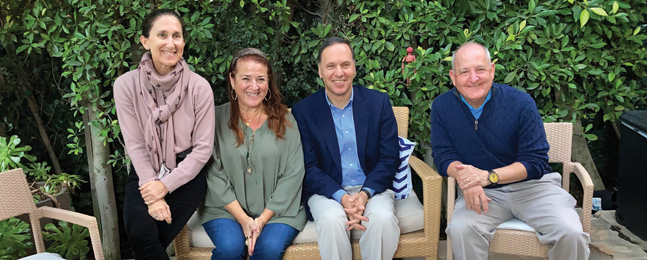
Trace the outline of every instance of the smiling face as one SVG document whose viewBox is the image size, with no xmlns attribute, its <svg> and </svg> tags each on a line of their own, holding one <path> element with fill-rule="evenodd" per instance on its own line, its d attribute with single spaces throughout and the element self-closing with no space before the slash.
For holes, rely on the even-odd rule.
<svg viewBox="0 0 647 260">
<path fill-rule="evenodd" d="M 473 43 L 462 46 L 454 56 L 454 69 L 450 71 L 450 76 L 454 85 L 463 97 L 472 107 L 477 108 L 483 104 L 492 86 L 495 69 L 495 64 L 491 63 L 485 50 L 482 46 Z"/>
<path fill-rule="evenodd" d="M 242 57 L 237 61 L 235 70 L 229 74 L 231 85 L 237 97 L 241 112 L 251 108 L 257 108 L 261 107 L 264 99 L 268 92 L 269 83 L 268 68 L 266 65 L 255 60 L 251 57 Z"/>
<path fill-rule="evenodd" d="M 155 20 L 149 33 L 149 37 L 140 36 L 140 39 L 145 49 L 150 51 L 154 66 L 157 72 L 161 75 L 169 73 L 182 57 L 185 42 L 183 36 L 182 26 L 179 20 L 173 15 L 162 15 Z"/>
<path fill-rule="evenodd" d="M 356 73 L 355 64 L 352 51 L 347 44 L 341 43 L 336 43 L 325 48 L 321 54 L 321 60 L 319 64 L 319 76 L 323 79 L 326 93 L 331 101 L 346 101 L 350 99 L 352 87 L 352 83 Z"/>
</svg>

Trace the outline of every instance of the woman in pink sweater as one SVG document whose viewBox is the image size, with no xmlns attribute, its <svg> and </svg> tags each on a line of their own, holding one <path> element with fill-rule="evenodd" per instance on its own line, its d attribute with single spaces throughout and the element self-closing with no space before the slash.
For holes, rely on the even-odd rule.
<svg viewBox="0 0 647 260">
<path fill-rule="evenodd" d="M 165 249 L 183 227 L 204 198 L 206 190 L 205 164 L 211 156 L 214 140 L 214 106 L 213 95 L 210 84 L 203 78 L 190 70 L 182 56 L 185 43 L 184 38 L 184 26 L 180 17 L 173 10 L 161 9 L 152 12 L 144 21 L 140 40 L 146 51 L 138 68 L 119 77 L 114 83 L 114 97 L 119 121 L 128 154 L 131 159 L 132 167 L 126 185 L 124 208 L 124 222 L 135 259 L 168 259 Z"/>
</svg>

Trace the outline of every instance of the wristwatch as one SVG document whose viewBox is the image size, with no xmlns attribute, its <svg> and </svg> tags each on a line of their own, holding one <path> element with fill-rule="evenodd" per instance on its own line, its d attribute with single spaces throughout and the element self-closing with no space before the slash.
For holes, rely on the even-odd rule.
<svg viewBox="0 0 647 260">
<path fill-rule="evenodd" d="M 499 176 L 495 171 L 491 170 L 489 170 L 488 180 L 490 183 L 491 184 L 498 184 L 499 180 Z"/>
<path fill-rule="evenodd" d="M 367 196 L 367 202 L 371 200 L 372 196 L 370 192 L 366 189 L 363 189 L 359 192 L 364 192 Z"/>
</svg>

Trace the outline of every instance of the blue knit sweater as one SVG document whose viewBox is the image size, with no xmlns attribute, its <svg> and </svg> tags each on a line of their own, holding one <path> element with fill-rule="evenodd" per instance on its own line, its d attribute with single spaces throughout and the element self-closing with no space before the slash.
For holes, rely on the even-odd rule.
<svg viewBox="0 0 647 260">
<path fill-rule="evenodd" d="M 431 112 L 431 133 L 432 157 L 440 175 L 447 176 L 447 168 L 452 162 L 457 161 L 485 170 L 489 170 L 507 166 L 515 162 L 519 162 L 524 165 L 527 171 L 527 179 L 538 179 L 552 170 L 548 164 L 548 154 L 549 146 L 547 142 L 544 127 L 535 103 L 530 95 L 506 85 L 494 83 L 492 87 L 492 97 L 485 105 L 480 118 L 476 120 L 465 103 L 461 101 L 460 94 L 455 88 L 437 97 L 433 102 Z M 492 185 L 487 188 L 497 187 L 502 185 Z"/>
</svg>

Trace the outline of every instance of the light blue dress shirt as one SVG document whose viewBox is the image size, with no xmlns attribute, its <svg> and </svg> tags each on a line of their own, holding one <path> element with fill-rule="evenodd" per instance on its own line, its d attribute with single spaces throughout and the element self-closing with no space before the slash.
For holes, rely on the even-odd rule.
<svg viewBox="0 0 647 260">
<path fill-rule="evenodd" d="M 479 119 L 485 105 L 490 99 L 491 97 L 491 90 L 490 90 L 484 102 L 479 108 L 475 108 L 470 105 L 464 98 L 462 95 L 460 95 L 463 102 L 467 105 L 470 110 L 470 111 L 477 120 Z"/>
<path fill-rule="evenodd" d="M 343 178 L 341 185 L 344 186 L 352 186 L 363 185 L 366 177 L 361 167 L 358 156 L 354 122 L 353 115 L 353 100 L 354 94 L 352 88 L 350 100 L 342 110 L 336 107 L 331 103 L 326 93 L 326 100 L 331 110 L 340 153 L 342 173 Z M 341 203 L 341 198 L 348 192 L 342 188 L 332 195 L 333 199 Z M 373 196 L 374 190 L 365 187 Z"/>
</svg>

